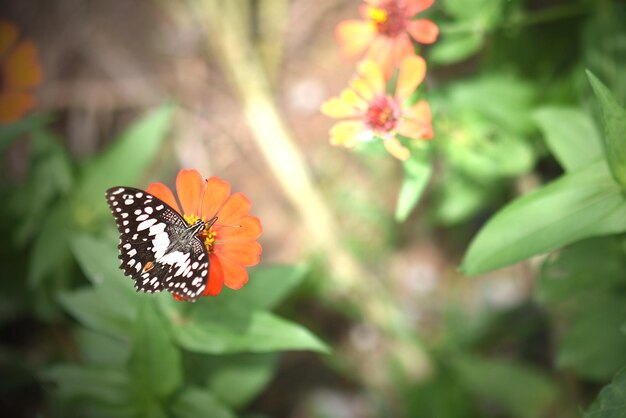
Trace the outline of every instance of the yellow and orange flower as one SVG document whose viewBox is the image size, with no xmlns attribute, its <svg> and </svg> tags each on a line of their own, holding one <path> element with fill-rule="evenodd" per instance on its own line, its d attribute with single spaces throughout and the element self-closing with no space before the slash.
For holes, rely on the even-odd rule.
<svg viewBox="0 0 626 418">
<path fill-rule="evenodd" d="M 36 45 L 30 40 L 26 40 L 16 43 L 19 33 L 17 27 L 11 23 L 0 20 L 0 123 L 5 124 L 15 122 L 35 107 L 35 97 L 32 90 L 42 82 L 42 71 L 38 59 Z"/>
<path fill-rule="evenodd" d="M 192 225 L 198 218 L 206 222 L 215 216 L 218 220 L 199 234 L 206 247 L 210 260 L 207 286 L 203 296 L 220 294 L 223 284 L 232 289 L 240 289 L 248 280 L 248 273 L 246 268 L 258 264 L 262 248 L 257 241 L 262 232 L 261 224 L 258 218 L 248 215 L 252 204 L 245 195 L 239 192 L 231 195 L 230 184 L 216 176 L 204 180 L 197 170 L 180 170 L 176 179 L 176 189 L 180 206 L 170 188 L 161 183 L 152 183 L 146 191 L 162 200 L 182 215 L 188 224 Z"/>
<path fill-rule="evenodd" d="M 428 103 L 422 100 L 411 106 L 406 106 L 406 101 L 423 80 L 426 72 L 426 65 L 422 57 L 410 56 L 401 63 L 397 80 L 395 95 L 391 96 L 386 93 L 383 72 L 375 62 L 365 61 L 358 65 L 357 74 L 350 83 L 350 88 L 343 91 L 339 97 L 331 98 L 322 105 L 321 111 L 329 117 L 347 119 L 336 124 L 330 129 L 330 144 L 353 149 L 359 142 L 381 138 L 388 152 L 400 160 L 407 160 L 410 155 L 409 150 L 401 144 L 396 135 L 398 134 L 409 138 L 427 140 L 433 137 L 430 108 Z"/>
<path fill-rule="evenodd" d="M 364 20 L 349 20 L 341 22 L 336 28 L 335 35 L 344 55 L 348 59 L 356 59 L 365 54 L 367 59 L 378 63 L 381 67 L 386 79 L 390 78 L 394 70 L 406 57 L 415 54 L 411 38 L 421 44 L 431 44 L 438 38 L 439 30 L 435 23 L 427 19 L 413 19 L 416 15 L 430 7 L 435 0 L 366 0 L 360 9 L 360 13 Z"/>
</svg>

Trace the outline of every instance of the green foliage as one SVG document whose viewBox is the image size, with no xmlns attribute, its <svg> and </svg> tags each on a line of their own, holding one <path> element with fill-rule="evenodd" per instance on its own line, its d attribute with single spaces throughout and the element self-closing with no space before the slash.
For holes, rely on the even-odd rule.
<svg viewBox="0 0 626 418">
<path fill-rule="evenodd" d="M 622 108 L 604 84 L 597 79 L 590 71 L 587 75 L 600 105 L 604 119 L 605 145 L 608 164 L 612 174 L 616 182 L 621 185 L 622 189 L 626 189 L 626 140 L 624 136 L 626 131 L 626 109 Z"/>
<path fill-rule="evenodd" d="M 404 177 L 399 194 L 395 214 L 395 218 L 397 222 L 405 222 L 413 209 L 417 204 L 432 174 L 432 163 L 427 155 L 416 155 L 414 150 L 410 159 L 403 164 L 404 170 Z"/>
<path fill-rule="evenodd" d="M 560 336 L 556 363 L 561 367 L 573 369 L 578 375 L 591 379 L 602 381 L 610 378 L 617 370 L 626 365 L 626 334 L 621 330 L 626 320 L 626 309 L 623 302 L 626 297 L 626 278 L 623 273 L 626 269 L 626 262 L 622 241 L 613 237 L 593 239 L 574 244 L 566 249 L 557 256 L 547 260 L 543 266 L 537 294 L 540 300 L 551 308 L 555 317 L 569 324 Z"/>
<path fill-rule="evenodd" d="M 612 382 L 601 391 L 597 399 L 583 415 L 584 418 L 622 418 L 626 417 L 626 370 L 621 370 L 614 378 Z"/>
</svg>

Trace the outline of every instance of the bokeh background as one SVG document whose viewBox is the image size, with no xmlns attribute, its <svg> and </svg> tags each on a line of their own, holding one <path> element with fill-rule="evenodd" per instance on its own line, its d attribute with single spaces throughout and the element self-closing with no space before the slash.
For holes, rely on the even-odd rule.
<svg viewBox="0 0 626 418">
<path fill-rule="evenodd" d="M 320 104 L 343 89 L 354 72 L 354 64 L 341 59 L 333 30 L 340 21 L 359 17 L 357 0 L 239 0 L 231 2 L 150 0 L 30 1 L 2 2 L 1 17 L 18 25 L 22 37 L 34 40 L 45 79 L 36 90 L 37 110 L 20 122 L 2 128 L 0 335 L 0 410 L 6 416 L 121 416 L 120 410 L 91 410 L 99 395 L 80 393 L 81 377 L 45 373 L 53 365 L 90 363 L 76 330 L 82 318 L 61 302 L 63 294 L 89 286 L 88 273 L 76 252 L 57 252 L 67 230 L 111 238 L 114 219 L 101 209 L 104 190 L 87 190 L 77 210 L 59 210 L 83 184 L 92 166 L 105 167 L 95 185 L 107 185 L 107 175 L 139 162 L 132 186 L 143 187 L 156 180 L 172 185 L 179 168 L 196 168 L 205 176 L 218 175 L 248 196 L 263 225 L 261 269 L 279 265 L 298 265 L 300 277 L 275 309 L 279 315 L 306 328 L 329 348 L 328 353 L 283 348 L 266 363 L 231 353 L 232 373 L 249 382 L 255 369 L 258 382 L 243 399 L 221 399 L 234 416 L 310 418 L 423 417 L 577 417 L 625 362 L 623 333 L 595 341 L 603 349 L 586 348 L 595 339 L 590 330 L 563 355 L 561 342 L 573 316 L 536 290 L 544 255 L 473 278 L 458 271 L 467 247 L 483 223 L 509 201 L 564 173 L 543 141 L 557 108 L 576 108 L 600 128 L 600 119 L 584 70 L 591 69 L 623 104 L 626 94 L 626 6 L 619 0 L 440 0 L 425 14 L 442 29 L 438 42 L 420 50 L 429 67 L 422 94 L 432 105 L 435 136 L 427 155 L 433 173 L 419 199 L 398 216 L 398 196 L 413 180 L 402 164 L 374 146 L 351 151 L 329 146 L 328 131 L 334 122 L 320 113 Z M 155 109 L 172 114 L 157 143 L 137 136 L 130 141 L 123 160 L 98 163 L 128 128 Z M 251 97 L 264 102 L 283 125 L 264 124 L 250 103 Z M 279 168 L 291 165 L 306 176 L 301 191 Z M 185 416 L 167 409 L 168 400 L 159 399 L 165 415 L 131 409 L 127 416 Z M 77 221 L 49 228 L 49 217 L 75 217 Z M 286 150 L 270 138 L 277 130 L 292 147 Z M 235 70 L 228 51 L 240 51 L 244 57 Z M 230 416 L 209 407 L 193 416 Z M 402 334 L 410 343 L 394 332 L 395 316 L 402 318 Z M 245 352 L 255 352 L 256 339 Z M 116 404 L 115 392 L 106 400 Z M 271 283 L 261 291 L 271 293 Z"/>
</svg>

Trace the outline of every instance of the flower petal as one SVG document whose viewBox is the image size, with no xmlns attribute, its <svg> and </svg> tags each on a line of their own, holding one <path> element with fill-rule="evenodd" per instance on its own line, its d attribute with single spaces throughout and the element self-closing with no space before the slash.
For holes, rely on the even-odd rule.
<svg viewBox="0 0 626 418">
<path fill-rule="evenodd" d="M 229 197 L 217 214 L 218 218 L 217 223 L 223 226 L 234 226 L 238 225 L 241 219 L 247 216 L 251 207 L 251 203 L 243 193 L 237 192 Z"/>
<path fill-rule="evenodd" d="M 407 17 L 412 17 L 416 14 L 421 12 L 429 8 L 434 2 L 434 0 L 400 0 L 406 8 L 406 13 Z"/>
<path fill-rule="evenodd" d="M 390 137 L 383 139 L 384 145 L 386 149 L 391 155 L 400 160 L 405 161 L 410 157 L 410 153 L 408 149 L 402 145 L 398 139 L 394 136 L 390 136 Z"/>
<path fill-rule="evenodd" d="M 341 48 L 343 56 L 349 59 L 351 59 L 358 57 L 365 51 L 374 39 L 376 35 L 376 28 L 374 24 L 370 22 L 359 20 L 348 20 L 339 23 L 336 28 L 335 33 L 335 37 Z"/>
<path fill-rule="evenodd" d="M 10 22 L 4 21 L 0 21 L 0 55 L 4 55 L 15 42 L 18 36 L 18 29 L 16 25 Z"/>
<path fill-rule="evenodd" d="M 224 244 L 216 244 L 214 247 L 215 254 L 222 258 L 226 257 L 235 262 L 243 266 L 253 266 L 259 263 L 261 252 L 262 254 L 262 246 L 255 241 L 246 241 L 242 242 L 235 242 Z"/>
<path fill-rule="evenodd" d="M 384 92 L 384 80 L 392 77 L 394 68 L 393 55 L 393 47 L 394 49 L 393 39 L 381 36 L 376 38 L 369 50 L 367 54 L 367 59 L 374 62 L 378 65 L 379 71 L 381 71 L 383 83 L 383 87 L 382 91 Z"/>
<path fill-rule="evenodd" d="M 8 92 L 6 93 L 0 94 L 0 123 L 11 123 L 17 121 L 26 113 L 35 107 L 35 99 L 33 95 L 28 93 L 23 93 L 15 92 L 17 93 Z"/>
<path fill-rule="evenodd" d="M 216 239 L 216 243 L 225 243 L 235 241 L 243 241 L 256 240 L 262 233 L 262 227 L 259 219 L 255 217 L 250 216 L 242 218 L 238 221 L 238 224 L 232 227 L 226 226 L 214 226 L 217 235 Z"/>
<path fill-rule="evenodd" d="M 374 61 L 366 60 L 359 63 L 357 67 L 357 74 L 356 78 L 361 79 L 364 85 L 368 86 L 373 96 L 385 95 L 385 80 L 380 65 Z"/>
<path fill-rule="evenodd" d="M 14 90 L 33 88 L 41 82 L 42 78 L 42 72 L 37 55 L 37 48 L 32 41 L 28 40 L 22 42 L 9 53 L 3 65 L 4 88 L 10 90 Z"/>
<path fill-rule="evenodd" d="M 203 296 L 214 296 L 218 295 L 221 291 L 223 286 L 224 280 L 224 275 L 223 271 L 219 257 L 214 254 L 210 254 L 209 257 L 210 258 L 209 275 L 207 286 L 203 292 Z"/>
<path fill-rule="evenodd" d="M 178 204 L 170 188 L 162 183 L 157 182 L 150 184 L 146 191 L 161 200 L 167 204 L 180 214 L 182 215 Z"/>
<path fill-rule="evenodd" d="M 432 139 L 433 135 L 431 110 L 427 101 L 420 101 L 410 108 L 405 110 L 397 125 L 396 130 L 399 134 L 410 138 L 423 139 Z"/>
<path fill-rule="evenodd" d="M 345 121 L 335 124 L 330 131 L 330 144 L 336 146 L 343 146 L 347 148 L 352 148 L 358 144 L 359 140 L 359 135 L 366 131 L 365 125 L 360 121 Z"/>
<path fill-rule="evenodd" d="M 365 109 L 367 105 L 361 97 L 356 94 L 354 90 L 347 89 L 342 92 L 340 97 L 332 98 L 322 104 L 321 111 L 324 114 L 330 117 L 337 118 L 342 118 L 358 116 Z"/>
<path fill-rule="evenodd" d="M 201 198 L 202 193 L 204 186 L 204 182 L 199 172 L 194 169 L 184 169 L 179 171 L 176 180 L 176 186 L 177 194 L 184 215 L 199 215 Z"/>
<path fill-rule="evenodd" d="M 403 60 L 400 67 L 396 87 L 396 92 L 395 97 L 401 105 L 406 99 L 410 97 L 417 87 L 424 79 L 426 72 L 426 61 L 420 56 L 411 55 Z"/>
<path fill-rule="evenodd" d="M 438 36 L 439 32 L 437 25 L 430 20 L 426 19 L 419 19 L 413 21 L 407 22 L 407 30 L 414 39 L 418 42 L 424 44 L 431 44 L 435 42 Z"/>
<path fill-rule="evenodd" d="M 240 289 L 248 280 L 248 273 L 245 267 L 232 260 L 227 257 L 219 257 L 221 265 L 223 272 L 224 284 L 228 287 L 232 289 Z"/>
<path fill-rule="evenodd" d="M 202 203 L 201 211 L 200 215 L 207 221 L 217 214 L 226 201 L 230 194 L 231 188 L 230 184 L 218 177 L 212 176 L 207 180 Z"/>
</svg>

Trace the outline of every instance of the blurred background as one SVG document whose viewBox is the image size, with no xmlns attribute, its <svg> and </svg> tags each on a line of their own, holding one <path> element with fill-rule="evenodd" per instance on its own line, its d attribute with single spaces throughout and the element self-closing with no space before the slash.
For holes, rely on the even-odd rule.
<svg viewBox="0 0 626 418">
<path fill-rule="evenodd" d="M 172 186 L 179 168 L 196 168 L 205 176 L 218 175 L 249 197 L 263 225 L 261 269 L 297 265 L 299 277 L 275 309 L 281 317 L 307 328 L 332 350 L 326 354 L 283 347 L 266 362 L 245 355 L 261 351 L 255 339 L 247 349 L 211 353 L 210 371 L 220 367 L 220 355 L 230 356 L 227 371 L 255 384 L 246 397 L 232 401 L 211 388 L 230 413 L 210 408 L 189 416 L 289 417 L 296 418 L 443 417 L 577 417 L 624 363 L 623 335 L 597 340 L 589 331 L 564 347 L 562 342 L 574 315 L 543 294 L 537 284 L 544 256 L 471 278 L 458 269 L 470 241 L 486 220 L 507 202 L 564 173 L 543 142 L 557 107 L 575 108 L 601 127 L 584 71 L 591 68 L 623 104 L 626 97 L 626 4 L 617 0 L 439 0 L 424 14 L 442 30 L 436 43 L 420 50 L 429 66 L 422 92 L 433 108 L 434 140 L 426 152 L 431 174 L 424 191 L 398 214 L 400 191 L 416 181 L 402 164 L 374 146 L 350 151 L 328 145 L 328 131 L 334 122 L 320 113 L 320 104 L 346 87 L 355 65 L 342 59 L 333 32 L 339 21 L 359 18 L 357 0 L 120 1 L 33 0 L 1 3 L 1 18 L 18 26 L 21 38 L 35 42 L 44 80 L 35 89 L 36 111 L 0 130 L 1 174 L 0 256 L 3 270 L 0 285 L 0 410 L 6 416 L 124 416 L 118 409 L 91 410 L 90 404 L 117 404 L 117 392 L 102 394 L 107 384 L 96 380 L 89 396 L 77 389 L 90 378 L 48 371 L 56 364 L 84 365 L 104 340 L 77 337 L 77 328 L 100 332 L 98 319 L 86 319 L 63 296 L 99 283 L 89 278 L 93 258 L 82 259 L 73 235 L 75 231 L 115 244 L 113 222 L 104 205 L 103 190 L 120 182 L 143 188 L 155 180 Z M 125 410 L 127 416 L 186 416 L 178 412 L 150 413 Z M 270 112 L 267 125 L 255 111 L 254 99 Z M 293 182 L 285 180 L 290 164 L 295 166 Z M 396 317 L 401 318 L 402 331 L 393 331 Z M 121 346 L 134 339 L 117 338 Z"/>
</svg>

